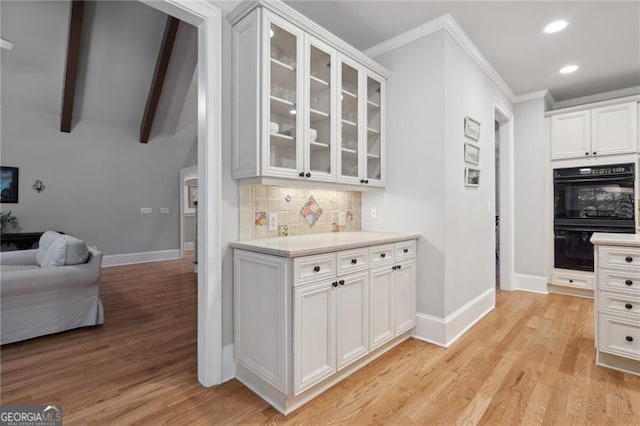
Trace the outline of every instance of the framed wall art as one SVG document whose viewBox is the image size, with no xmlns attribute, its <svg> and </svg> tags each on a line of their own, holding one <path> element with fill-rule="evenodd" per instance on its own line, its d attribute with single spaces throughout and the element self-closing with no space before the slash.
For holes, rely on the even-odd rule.
<svg viewBox="0 0 640 426">
<path fill-rule="evenodd" d="M 464 135 L 469 138 L 475 141 L 479 141 L 480 135 L 480 128 L 481 124 L 477 121 L 468 116 L 464 120 Z"/>
<path fill-rule="evenodd" d="M 18 203 L 18 193 L 19 187 L 18 185 L 19 169 L 15 167 L 6 167 L 2 166 L 0 169 L 0 203 Z"/>
<path fill-rule="evenodd" d="M 468 142 L 465 142 L 464 151 L 464 158 L 466 162 L 477 165 L 479 164 L 480 147 L 476 145 L 472 144 Z"/>
<path fill-rule="evenodd" d="M 465 186 L 470 187 L 479 187 L 480 181 L 480 169 L 474 168 L 465 168 Z"/>
</svg>

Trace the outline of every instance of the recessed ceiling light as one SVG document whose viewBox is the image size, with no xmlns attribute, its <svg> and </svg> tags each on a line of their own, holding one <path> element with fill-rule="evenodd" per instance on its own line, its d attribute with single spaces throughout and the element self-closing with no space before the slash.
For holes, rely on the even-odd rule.
<svg viewBox="0 0 640 426">
<path fill-rule="evenodd" d="M 579 66 L 575 65 L 569 65 L 562 67 L 559 71 L 559 73 L 564 74 L 569 74 L 575 72 L 577 69 L 578 71 Z"/>
<path fill-rule="evenodd" d="M 568 26 L 568 22 L 564 20 L 558 20 L 549 24 L 544 28 L 544 32 L 549 34 L 561 31 L 567 27 Z"/>
</svg>

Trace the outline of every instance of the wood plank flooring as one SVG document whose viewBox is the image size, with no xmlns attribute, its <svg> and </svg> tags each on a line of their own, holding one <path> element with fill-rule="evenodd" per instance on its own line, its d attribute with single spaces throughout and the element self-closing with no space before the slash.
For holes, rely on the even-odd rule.
<svg viewBox="0 0 640 426">
<path fill-rule="evenodd" d="M 107 322 L 101 327 L 81 329 L 1 347 L 1 404 L 62 404 L 66 424 L 253 424 L 257 423 L 364 424 L 452 424 L 522 425 L 547 424 L 640 425 L 640 378 L 594 365 L 592 300 L 564 296 L 498 292 L 497 307 L 448 350 L 412 338 L 286 418 L 278 413 L 236 380 L 208 389 L 199 386 L 196 375 L 196 279 L 189 260 L 105 268 L 101 287 Z"/>
</svg>

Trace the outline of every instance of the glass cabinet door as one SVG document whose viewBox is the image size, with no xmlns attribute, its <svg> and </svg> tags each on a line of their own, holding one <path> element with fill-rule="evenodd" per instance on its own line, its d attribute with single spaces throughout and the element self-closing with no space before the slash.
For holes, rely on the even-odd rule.
<svg viewBox="0 0 640 426">
<path fill-rule="evenodd" d="M 300 99 L 299 68 L 298 64 L 300 60 L 299 45 L 302 34 L 299 30 L 277 19 L 273 15 L 267 14 L 265 29 L 268 33 L 266 44 L 269 64 L 266 75 L 268 90 L 268 120 L 266 124 L 268 135 L 268 146 L 266 154 L 267 169 L 270 175 L 289 177 L 298 176 L 302 169 L 302 158 L 299 127 L 298 103 Z"/>
<path fill-rule="evenodd" d="M 340 150 L 338 156 L 340 169 L 339 173 L 341 181 L 352 183 L 361 183 L 360 162 L 360 133 L 361 128 L 360 95 L 360 73 L 356 64 L 352 63 L 345 58 L 341 58 L 340 63 L 340 76 L 339 81 L 340 85 L 339 98 L 338 102 L 340 107 L 340 124 L 339 128 L 340 144 Z"/>
<path fill-rule="evenodd" d="M 307 96 L 308 107 L 307 118 L 307 137 L 305 165 L 305 170 L 310 173 L 310 178 L 323 180 L 335 180 L 335 127 L 334 123 L 335 109 L 335 51 L 326 44 L 307 36 L 307 85 L 308 89 Z"/>
<path fill-rule="evenodd" d="M 367 125 L 366 134 L 366 140 L 365 163 L 366 169 L 365 178 L 368 184 L 381 184 L 383 179 L 382 172 L 383 168 L 382 161 L 383 152 L 382 133 L 382 118 L 383 80 L 367 76 L 366 89 L 367 94 L 366 99 L 366 121 Z"/>
</svg>

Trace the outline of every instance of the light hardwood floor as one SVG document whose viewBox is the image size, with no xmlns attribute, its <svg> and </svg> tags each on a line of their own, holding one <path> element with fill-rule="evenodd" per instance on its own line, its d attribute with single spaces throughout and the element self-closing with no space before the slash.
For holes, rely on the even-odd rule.
<svg viewBox="0 0 640 426">
<path fill-rule="evenodd" d="M 110 268 L 104 270 L 102 288 L 107 322 L 103 326 L 77 330 L 5 346 L 1 350 L 1 400 L 2 404 L 61 403 L 66 424 L 211 424 L 258 423 L 455 424 L 511 425 L 516 424 L 640 424 L 640 378 L 594 365 L 592 301 L 557 295 L 498 292 L 498 306 L 448 350 L 411 339 L 369 365 L 285 419 L 236 380 L 206 390 L 196 382 L 196 280 L 189 260 Z"/>
</svg>

